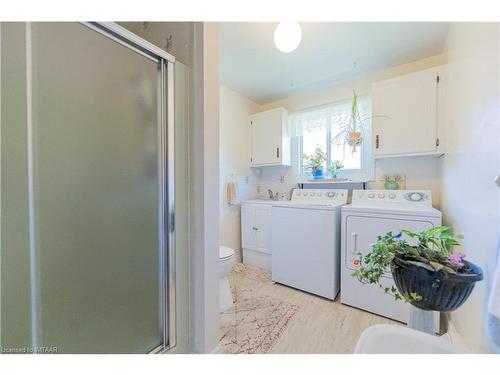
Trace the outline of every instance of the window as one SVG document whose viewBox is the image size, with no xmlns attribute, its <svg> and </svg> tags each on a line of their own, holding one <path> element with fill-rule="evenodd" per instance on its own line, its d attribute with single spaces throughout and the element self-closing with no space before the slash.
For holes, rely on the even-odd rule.
<svg viewBox="0 0 500 375">
<path fill-rule="evenodd" d="M 305 167 L 302 155 L 311 155 L 318 146 L 327 156 L 327 161 L 322 165 L 326 175 L 328 165 L 335 161 L 340 161 L 345 167 L 338 173 L 338 177 L 356 180 L 369 180 L 373 178 L 373 162 L 371 154 L 371 141 L 370 132 L 371 124 L 369 120 L 364 122 L 364 138 L 360 145 L 354 149 L 350 146 L 335 140 L 335 136 L 339 133 L 341 125 L 349 118 L 351 107 L 351 99 L 321 107 L 296 113 L 290 115 L 291 133 L 295 137 L 297 148 L 296 162 L 300 175 L 305 177 L 311 174 Z M 369 97 L 358 97 L 358 107 L 362 118 L 369 116 L 371 111 Z"/>
</svg>

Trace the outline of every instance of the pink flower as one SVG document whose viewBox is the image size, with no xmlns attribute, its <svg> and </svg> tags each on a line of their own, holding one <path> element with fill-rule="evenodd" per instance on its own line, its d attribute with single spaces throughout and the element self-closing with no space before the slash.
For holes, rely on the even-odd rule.
<svg viewBox="0 0 500 375">
<path fill-rule="evenodd" d="M 463 259 L 465 256 L 466 255 L 462 252 L 458 251 L 454 251 L 450 256 L 448 256 L 447 260 L 449 263 L 449 264 L 457 266 L 464 266 Z"/>
</svg>

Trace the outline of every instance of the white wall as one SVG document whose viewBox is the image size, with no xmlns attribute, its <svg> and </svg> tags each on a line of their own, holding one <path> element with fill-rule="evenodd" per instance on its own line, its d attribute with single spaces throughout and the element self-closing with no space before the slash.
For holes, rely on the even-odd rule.
<svg viewBox="0 0 500 375">
<path fill-rule="evenodd" d="M 219 123 L 218 36 L 218 23 L 195 23 L 193 35 L 192 80 L 191 94 L 192 116 L 190 138 L 190 282 L 190 306 L 192 314 L 191 329 L 193 350 L 201 354 L 217 350 L 219 341 L 219 199 Z"/>
<path fill-rule="evenodd" d="M 390 175 L 399 173 L 405 175 L 405 183 L 406 189 L 412 189 L 431 190 L 432 194 L 433 206 L 439 209 L 441 206 L 441 192 L 440 159 L 435 156 L 414 156 L 412 157 L 405 157 L 381 159 L 375 161 L 375 175 L 378 182 L 369 184 L 369 188 L 378 188 L 383 189 L 383 182 L 381 180 L 386 173 Z"/>
<path fill-rule="evenodd" d="M 248 116 L 258 111 L 259 106 L 243 96 L 221 85 L 220 90 L 220 127 L 219 132 L 220 152 L 219 156 L 220 168 L 220 244 L 233 248 L 236 254 L 235 261 L 241 261 L 240 205 L 229 206 L 226 197 L 226 185 L 229 180 L 237 182 L 239 198 L 243 200 L 255 198 L 258 177 L 249 166 L 250 150 L 250 130 L 248 124 Z"/>
<path fill-rule="evenodd" d="M 282 99 L 274 102 L 262 105 L 258 111 L 261 111 L 281 106 L 286 108 L 290 113 L 350 98 L 354 90 L 360 95 L 370 95 L 372 82 L 391 78 L 440 65 L 444 63 L 444 56 L 438 55 L 367 75 L 333 86 Z M 436 207 L 440 208 L 440 162 L 438 158 L 431 156 L 412 157 L 384 159 L 375 160 L 375 181 L 382 180 L 384 174 L 398 173 L 406 176 L 406 189 L 431 189 L 433 198 L 433 203 Z M 294 165 L 290 168 L 280 167 L 262 168 L 262 174 L 259 186 L 263 196 L 268 188 L 281 193 L 289 192 L 300 179 L 297 175 L 298 166 Z M 368 185 L 372 188 L 381 187 L 381 181 Z M 297 158 L 291 162 L 296 164 Z"/>
<path fill-rule="evenodd" d="M 451 25 L 444 49 L 444 54 L 449 65 L 449 73 L 445 76 L 447 113 L 446 124 L 447 153 L 442 160 L 442 207 L 445 223 L 454 226 L 455 231 L 464 235 L 463 245 L 468 259 L 481 266 L 485 272 L 485 280 L 479 283 L 468 301 L 452 315 L 452 323 L 465 341 L 476 351 L 492 351 L 493 347 L 486 337 L 484 324 L 486 301 L 496 257 L 496 244 L 499 226 L 499 190 L 492 180 L 499 170 L 499 144 L 500 140 L 498 107 L 499 103 L 499 24 L 477 23 L 459 23 Z"/>
<path fill-rule="evenodd" d="M 176 60 L 174 67 L 174 93 L 175 99 L 174 103 L 175 127 L 174 131 L 175 145 L 175 226 L 176 293 L 177 344 L 169 353 L 186 353 L 191 352 L 189 338 L 189 241 L 189 148 L 189 67 Z"/>
</svg>

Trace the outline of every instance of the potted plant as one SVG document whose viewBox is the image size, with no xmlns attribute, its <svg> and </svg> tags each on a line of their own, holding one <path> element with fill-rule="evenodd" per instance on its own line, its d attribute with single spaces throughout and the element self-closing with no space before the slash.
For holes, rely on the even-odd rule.
<svg viewBox="0 0 500 375">
<path fill-rule="evenodd" d="M 401 176 L 397 175 L 392 176 L 388 175 L 385 175 L 384 178 L 384 188 L 387 190 L 395 190 L 399 189 L 399 183 L 401 179 Z"/>
<path fill-rule="evenodd" d="M 312 174 L 314 179 L 323 179 L 323 166 L 327 158 L 326 154 L 318 145 L 315 149 L 313 154 L 309 156 L 305 154 L 303 156 L 305 163 L 304 165 L 306 169 L 310 170 Z"/>
<path fill-rule="evenodd" d="M 332 143 L 348 145 L 352 148 L 352 152 L 356 152 L 356 147 L 360 145 L 363 139 L 364 133 L 364 122 L 374 117 L 375 116 L 368 116 L 362 117 L 359 110 L 358 103 L 358 97 L 355 91 L 353 91 L 353 97 L 349 115 L 340 124 L 340 131 L 332 138 Z"/>
<path fill-rule="evenodd" d="M 344 166 L 340 161 L 336 160 L 337 161 L 332 162 L 330 166 L 328 167 L 328 171 L 332 177 L 332 178 L 336 179 L 337 177 L 338 171 L 345 167 Z"/>
<path fill-rule="evenodd" d="M 465 254 L 451 249 L 459 244 L 460 237 L 454 237 L 447 226 L 439 226 L 417 233 L 406 230 L 396 234 L 391 232 L 379 237 L 369 253 L 365 255 L 359 254 L 360 268 L 353 273 L 362 283 L 377 284 L 398 300 L 403 300 L 421 309 L 446 312 L 453 311 L 463 304 L 470 295 L 476 282 L 483 279 L 483 274 L 481 269 L 473 263 L 464 260 Z M 392 273 L 397 289 L 393 286 L 389 288 L 381 286 L 380 279 L 387 272 Z M 416 240 L 416 245 L 410 245 L 406 240 L 402 239 L 402 234 Z"/>
</svg>

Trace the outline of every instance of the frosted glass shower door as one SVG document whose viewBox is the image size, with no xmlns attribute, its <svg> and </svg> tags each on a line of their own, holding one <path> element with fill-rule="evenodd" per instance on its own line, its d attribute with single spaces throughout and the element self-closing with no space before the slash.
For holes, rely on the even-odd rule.
<svg viewBox="0 0 500 375">
<path fill-rule="evenodd" d="M 83 25 L 74 23 L 33 23 L 31 29 L 33 198 L 35 258 L 35 289 L 34 340 L 37 346 L 57 347 L 58 352 L 77 353 L 146 353 L 163 344 L 163 332 L 164 296 L 160 240 L 159 155 L 160 151 L 159 110 L 159 63 Z"/>
</svg>

